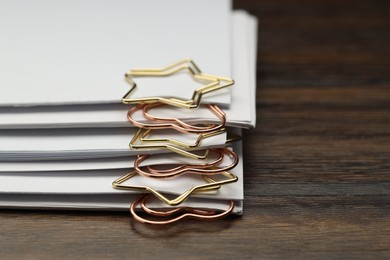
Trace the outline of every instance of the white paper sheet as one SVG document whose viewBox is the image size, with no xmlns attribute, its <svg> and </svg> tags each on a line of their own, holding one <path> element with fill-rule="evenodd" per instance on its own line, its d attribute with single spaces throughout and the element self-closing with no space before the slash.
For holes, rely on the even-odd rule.
<svg viewBox="0 0 390 260">
<path fill-rule="evenodd" d="M 0 72 L 0 106 L 28 106 L 46 104 L 119 103 L 121 98 L 129 89 L 129 85 L 125 82 L 124 73 L 133 68 L 163 67 L 184 58 L 192 58 L 205 73 L 231 77 L 230 14 L 231 3 L 227 0 L 204 0 L 194 1 L 168 0 L 164 1 L 154 0 L 114 0 L 110 1 L 94 0 L 70 0 L 52 1 L 48 0 L 24 1 L 2 0 L 0 4 Z M 156 84 L 151 80 L 142 84 L 143 80 L 139 78 L 139 86 L 134 94 L 138 96 L 159 95 L 190 97 L 196 85 L 189 77 L 177 76 Z M 204 101 L 228 105 L 230 101 L 229 90 L 217 96 L 205 97 Z"/>
<path fill-rule="evenodd" d="M 131 126 L 126 117 L 129 106 L 118 104 L 98 105 L 49 106 L 0 108 L 0 129 L 23 128 L 49 128 L 90 127 L 112 127 Z M 256 89 L 255 82 L 257 25 L 255 19 L 244 12 L 240 11 L 235 11 L 232 16 L 232 27 L 233 35 L 232 39 L 233 77 L 236 83 L 232 88 L 232 100 L 229 108 L 222 108 L 227 116 L 227 125 L 247 128 L 255 126 L 256 118 Z M 196 110 L 180 109 L 166 109 L 153 110 L 156 115 L 172 116 L 183 119 L 187 122 L 191 122 L 203 120 L 217 122 L 218 120 L 209 110 L 200 108 Z"/>
<path fill-rule="evenodd" d="M 97 170 L 126 169 L 130 170 L 133 166 L 136 158 L 135 156 L 128 156 L 124 157 L 115 157 L 109 158 L 87 159 L 63 160 L 50 160 L 46 161 L 42 160 L 32 161 L 0 161 L 0 172 L 21 172 L 25 173 L 32 172 L 50 172 L 54 174 L 59 171 L 74 171 Z M 197 165 L 212 162 L 218 159 L 218 155 L 214 152 L 210 152 L 205 160 L 198 160 L 186 157 L 175 153 L 155 154 L 151 156 L 140 164 L 140 166 L 170 164 L 190 164 Z M 202 150 L 193 152 L 200 155 L 206 151 Z M 225 160 L 226 163 L 222 163 L 221 166 L 228 165 L 230 160 Z M 223 156 L 227 159 L 228 156 Z"/>
<path fill-rule="evenodd" d="M 0 130 L 0 161 L 37 160 L 83 159 L 127 156 L 145 153 L 145 150 L 131 150 L 128 145 L 137 130 L 136 128 L 77 128 L 75 129 L 54 129 Z M 154 131 L 150 136 L 152 138 L 169 138 L 181 141 L 190 144 L 195 144 L 198 137 L 198 134 L 187 134 L 172 130 L 171 129 Z M 226 141 L 226 133 L 222 133 L 217 135 L 205 138 L 197 149 L 204 149 L 210 147 L 224 146 Z M 148 150 L 148 153 L 157 153 L 168 152 L 168 150 Z"/>
</svg>

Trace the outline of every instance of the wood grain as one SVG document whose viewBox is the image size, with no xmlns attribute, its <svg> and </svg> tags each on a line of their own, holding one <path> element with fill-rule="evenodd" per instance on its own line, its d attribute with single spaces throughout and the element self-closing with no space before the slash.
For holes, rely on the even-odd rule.
<svg viewBox="0 0 390 260">
<path fill-rule="evenodd" d="M 242 0 L 234 2 L 234 7 L 244 9 L 259 17 L 257 120 L 257 127 L 244 133 L 245 196 L 244 215 L 215 222 L 186 221 L 169 227 L 153 227 L 137 224 L 124 213 L 17 211 L 0 210 L 0 258 L 36 259 L 71 258 L 87 258 L 186 259 L 377 259 L 390 258 L 390 1 L 350 0 L 278 0 L 266 1 Z"/>
</svg>

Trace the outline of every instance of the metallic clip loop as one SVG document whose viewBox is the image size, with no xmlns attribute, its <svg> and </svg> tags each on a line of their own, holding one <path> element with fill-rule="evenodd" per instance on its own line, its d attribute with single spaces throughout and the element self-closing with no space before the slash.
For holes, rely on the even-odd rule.
<svg viewBox="0 0 390 260">
<path fill-rule="evenodd" d="M 166 104 L 156 102 L 158 103 L 146 104 L 139 104 L 131 108 L 128 113 L 128 120 L 134 125 L 140 128 L 151 129 L 161 129 L 172 128 L 178 131 L 186 133 L 203 133 L 215 131 L 223 128 L 226 122 L 226 118 L 225 114 L 218 106 L 214 105 L 203 105 L 206 107 L 212 112 L 216 115 L 221 122 L 217 125 L 214 124 L 206 126 L 200 126 L 192 125 L 188 124 L 177 118 L 159 117 L 152 116 L 149 112 L 150 109 L 161 106 Z M 144 123 L 137 121 L 132 117 L 135 112 L 142 109 L 145 118 L 153 122 L 154 123 Z"/>
<path fill-rule="evenodd" d="M 236 182 L 238 179 L 238 177 L 232 173 L 226 172 L 220 173 L 228 178 L 217 181 L 213 179 L 208 176 L 202 176 L 207 183 L 198 185 L 191 188 L 187 190 L 183 193 L 174 199 L 170 200 L 159 192 L 151 187 L 147 186 L 127 185 L 122 185 L 122 183 L 128 180 L 137 175 L 137 171 L 132 172 L 127 174 L 119 178 L 112 183 L 113 188 L 124 190 L 131 190 L 146 191 L 150 193 L 165 203 L 172 206 L 179 205 L 188 198 L 191 194 L 195 192 L 208 191 L 218 189 L 223 185 L 230 183 Z"/>
<path fill-rule="evenodd" d="M 224 167 L 219 168 L 213 167 L 199 167 L 199 165 L 192 165 L 194 164 L 187 165 L 183 165 L 179 167 L 169 170 L 159 171 L 154 169 L 150 166 L 147 167 L 149 172 L 143 170 L 139 165 L 145 160 L 151 156 L 149 155 L 139 155 L 134 163 L 134 168 L 138 174 L 148 177 L 159 178 L 170 178 L 179 176 L 185 174 L 189 174 L 214 175 L 219 174 L 222 172 L 228 171 L 236 166 L 239 160 L 238 155 L 229 149 L 224 148 L 220 148 L 219 151 L 225 155 L 229 156 L 232 161 L 232 163 Z"/>
<path fill-rule="evenodd" d="M 233 85 L 234 81 L 229 78 L 206 74 L 201 72 L 201 71 L 191 59 L 183 59 L 173 64 L 163 68 L 151 69 L 133 69 L 126 73 L 125 78 L 130 85 L 130 89 L 121 100 L 125 104 L 147 103 L 160 102 L 170 105 L 186 108 L 195 108 L 199 107 L 203 95 Z M 172 75 L 186 69 L 195 80 L 204 84 L 205 85 L 195 90 L 191 99 L 185 100 L 175 97 L 166 98 L 162 97 L 153 97 L 131 98 L 130 97 L 137 86 L 132 77 L 157 77 L 155 76 L 163 77 Z"/>
<path fill-rule="evenodd" d="M 179 207 L 165 211 L 161 211 L 153 210 L 147 207 L 146 203 L 150 196 L 148 195 L 141 195 L 132 203 L 130 207 L 130 211 L 133 217 L 138 221 L 142 223 L 159 225 L 170 224 L 185 218 L 190 218 L 204 220 L 209 220 L 220 219 L 229 215 L 233 211 L 234 207 L 234 202 L 231 200 L 229 203 L 229 207 L 226 211 L 218 212 L 217 210 L 201 209 L 189 207 Z M 164 217 L 164 220 L 151 220 L 144 218 L 140 216 L 136 213 L 136 207 L 140 204 L 142 209 L 151 216 Z M 170 217 L 175 215 L 180 214 L 179 216 L 175 217 Z"/>
</svg>

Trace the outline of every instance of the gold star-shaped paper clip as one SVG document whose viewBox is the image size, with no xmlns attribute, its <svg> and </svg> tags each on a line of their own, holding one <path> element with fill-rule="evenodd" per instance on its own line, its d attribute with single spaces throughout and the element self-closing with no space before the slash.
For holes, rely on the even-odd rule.
<svg viewBox="0 0 390 260">
<path fill-rule="evenodd" d="M 223 185 L 230 183 L 236 182 L 239 178 L 237 176 L 229 172 L 224 172 L 220 174 L 228 178 L 226 178 L 218 181 L 214 179 L 209 176 L 203 175 L 203 179 L 208 183 L 198 185 L 191 188 L 187 190 L 183 193 L 175 198 L 171 200 L 155 189 L 149 186 L 127 185 L 123 185 L 124 182 L 128 180 L 137 175 L 137 171 L 133 171 L 119 178 L 112 183 L 113 188 L 117 189 L 126 190 L 146 191 L 152 194 L 159 199 L 165 203 L 171 206 L 175 206 L 180 204 L 186 200 L 190 195 L 196 192 L 201 192 L 213 190 L 218 189 Z"/>
<path fill-rule="evenodd" d="M 135 149 L 144 149 L 148 150 L 163 149 L 167 149 L 171 151 L 193 159 L 206 159 L 208 154 L 208 149 L 204 155 L 200 155 L 190 152 L 184 149 L 193 150 L 199 148 L 203 140 L 207 138 L 221 134 L 226 132 L 226 129 L 221 129 L 208 133 L 203 133 L 199 134 L 194 144 L 189 144 L 184 142 L 173 139 L 167 138 L 146 138 L 152 131 L 151 129 L 144 129 L 140 128 L 133 137 L 129 144 L 130 148 Z"/>
<path fill-rule="evenodd" d="M 229 78 L 202 73 L 195 63 L 190 59 L 183 59 L 173 64 L 163 68 L 149 69 L 133 69 L 125 74 L 125 78 L 130 85 L 130 89 L 124 96 L 121 101 L 125 104 L 131 104 L 160 102 L 171 105 L 186 108 L 195 108 L 199 107 L 203 95 L 225 88 L 234 84 L 234 80 Z M 193 92 L 191 99 L 187 100 L 175 97 L 171 97 L 167 98 L 163 97 L 150 97 L 130 98 L 135 89 L 136 89 L 137 85 L 133 79 L 135 77 L 157 77 L 155 76 L 163 77 L 170 76 L 183 70 L 187 70 L 195 80 L 205 85 L 198 88 Z"/>
</svg>

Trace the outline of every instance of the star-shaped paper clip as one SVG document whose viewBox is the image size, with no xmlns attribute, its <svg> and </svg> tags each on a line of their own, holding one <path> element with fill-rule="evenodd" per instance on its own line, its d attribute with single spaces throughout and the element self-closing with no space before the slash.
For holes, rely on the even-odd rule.
<svg viewBox="0 0 390 260">
<path fill-rule="evenodd" d="M 134 125 L 140 128 L 151 129 L 164 129 L 171 128 L 184 133 L 203 133 L 210 132 L 221 129 L 225 126 L 226 120 L 226 115 L 218 106 L 209 104 L 203 106 L 213 113 L 220 120 L 220 124 L 212 124 L 200 126 L 196 125 L 192 125 L 187 123 L 182 120 L 177 118 L 163 117 L 154 116 L 149 113 L 149 110 L 156 107 L 166 106 L 168 105 L 158 102 L 154 103 L 148 104 L 139 104 L 131 108 L 128 112 L 127 116 L 129 121 Z M 133 118 L 134 113 L 141 110 L 143 113 L 143 118 L 149 121 L 146 123 L 138 121 Z"/>
<path fill-rule="evenodd" d="M 170 224 L 185 218 L 190 218 L 204 220 L 211 220 L 220 219 L 229 215 L 233 211 L 234 207 L 234 202 L 231 200 L 227 209 L 223 211 L 219 211 L 214 209 L 208 209 L 188 207 L 180 207 L 170 208 L 166 210 L 157 210 L 149 208 L 146 203 L 150 196 L 149 194 L 143 194 L 138 197 L 130 206 L 130 211 L 133 217 L 138 221 L 142 223 L 152 224 L 159 225 Z M 157 218 L 158 219 L 148 219 L 144 217 L 137 214 L 136 209 L 139 204 L 141 209 L 150 216 Z"/>
<path fill-rule="evenodd" d="M 191 164 L 181 165 L 172 169 L 165 169 L 161 171 L 153 169 L 150 165 L 146 167 L 148 170 L 144 170 L 140 165 L 142 162 L 151 157 L 151 155 L 138 155 L 134 163 L 134 168 L 140 175 L 148 177 L 157 178 L 170 178 L 179 176 L 185 174 L 192 173 L 190 174 L 212 175 L 216 175 L 230 170 L 234 168 L 238 163 L 239 157 L 236 153 L 229 149 L 223 148 L 209 149 L 215 151 L 222 153 L 223 158 L 225 155 L 230 158 L 231 164 L 220 167 L 214 167 L 214 165 L 208 167 L 204 167 L 197 165 Z"/>
<path fill-rule="evenodd" d="M 196 192 L 201 192 L 213 190 L 218 189 L 223 185 L 230 183 L 236 182 L 239 178 L 237 176 L 229 172 L 224 172 L 220 174 L 228 178 L 220 180 L 215 180 L 209 176 L 202 176 L 207 183 L 198 185 L 191 188 L 187 190 L 183 193 L 175 198 L 171 200 L 169 199 L 153 188 L 148 186 L 128 185 L 123 185 L 124 182 L 128 180 L 137 175 L 136 171 L 132 172 L 127 174 L 119 178 L 112 183 L 113 188 L 118 189 L 125 190 L 129 190 L 146 191 L 152 194 L 159 199 L 165 203 L 171 206 L 175 206 L 180 204 L 188 198 L 192 194 Z"/>
<path fill-rule="evenodd" d="M 195 159 L 204 159 L 208 156 L 208 149 L 204 155 L 198 155 L 194 153 L 190 152 L 184 149 L 194 150 L 199 147 L 204 139 L 221 134 L 227 131 L 224 129 L 220 129 L 216 131 L 209 133 L 203 133 L 199 134 L 194 144 L 190 144 L 186 143 L 173 139 L 167 138 L 145 138 L 150 134 L 152 130 L 150 129 L 144 129 L 140 128 L 133 137 L 129 144 L 130 148 L 135 149 L 155 150 L 156 149 L 166 149 L 184 156 Z"/>
<path fill-rule="evenodd" d="M 202 73 L 195 63 L 190 59 L 183 59 L 173 64 L 163 68 L 149 69 L 133 69 L 126 73 L 125 78 L 130 85 L 130 89 L 121 100 L 125 104 L 150 103 L 159 102 L 175 106 L 186 108 L 195 108 L 199 107 L 203 95 L 216 91 L 234 84 L 234 80 L 229 78 Z M 164 77 L 169 76 L 184 70 L 187 70 L 195 80 L 205 85 L 198 88 L 194 91 L 192 97 L 187 100 L 176 97 L 150 97 L 130 98 L 136 88 L 138 86 L 133 79 L 135 77 L 157 77 L 155 76 Z"/>
</svg>

